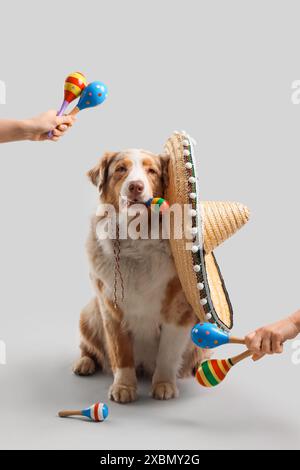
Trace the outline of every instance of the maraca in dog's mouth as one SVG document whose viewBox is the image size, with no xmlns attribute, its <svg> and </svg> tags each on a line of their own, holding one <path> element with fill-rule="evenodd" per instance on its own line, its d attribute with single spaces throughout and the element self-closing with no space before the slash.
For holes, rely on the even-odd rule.
<svg viewBox="0 0 300 470">
<path fill-rule="evenodd" d="M 135 205 L 142 205 L 147 206 L 147 202 L 149 202 L 141 198 L 129 199 L 128 197 L 124 196 L 122 196 L 121 199 L 121 204 L 120 204 L 122 208 L 127 208 L 131 207 Z"/>
</svg>

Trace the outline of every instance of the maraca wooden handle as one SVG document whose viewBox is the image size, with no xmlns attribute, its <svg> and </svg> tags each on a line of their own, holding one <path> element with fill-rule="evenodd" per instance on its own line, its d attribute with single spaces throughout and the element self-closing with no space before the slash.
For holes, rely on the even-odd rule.
<svg viewBox="0 0 300 470">
<path fill-rule="evenodd" d="M 238 355 L 231 358 L 230 357 L 230 361 L 233 366 L 245 359 L 253 355 L 253 352 L 247 350 L 242 353 Z"/>
<path fill-rule="evenodd" d="M 229 339 L 229 343 L 238 344 L 246 345 L 245 344 L 245 338 L 240 338 L 231 336 Z"/>
<path fill-rule="evenodd" d="M 63 417 L 76 416 L 81 416 L 82 414 L 82 412 L 78 410 L 62 410 L 64 411 L 60 411 L 58 414 L 59 417 Z"/>
<path fill-rule="evenodd" d="M 80 109 L 76 106 L 70 113 L 67 114 L 70 116 L 74 116 L 79 113 Z"/>
</svg>

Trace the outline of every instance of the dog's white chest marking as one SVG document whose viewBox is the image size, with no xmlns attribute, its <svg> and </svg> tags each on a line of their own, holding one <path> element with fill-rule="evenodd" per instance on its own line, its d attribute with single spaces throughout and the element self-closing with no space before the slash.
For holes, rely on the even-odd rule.
<svg viewBox="0 0 300 470">
<path fill-rule="evenodd" d="M 131 332 L 134 342 L 136 365 L 141 363 L 150 370 L 154 369 L 159 341 L 160 329 L 163 319 L 161 315 L 162 306 L 165 299 L 168 284 L 176 275 L 174 263 L 170 253 L 169 240 L 121 240 L 121 259 L 120 264 L 124 285 L 125 300 L 121 303 L 121 293 L 118 289 L 118 301 L 124 315 L 124 326 Z M 106 294 L 113 298 L 114 268 L 114 260 L 111 241 L 100 242 L 105 252 L 105 262 L 100 265 L 98 271 L 101 279 L 105 279 L 106 289 Z"/>
</svg>

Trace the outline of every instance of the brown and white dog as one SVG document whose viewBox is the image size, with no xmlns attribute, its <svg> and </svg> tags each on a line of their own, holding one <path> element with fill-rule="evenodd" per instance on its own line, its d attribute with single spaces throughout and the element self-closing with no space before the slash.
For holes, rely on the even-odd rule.
<svg viewBox="0 0 300 470">
<path fill-rule="evenodd" d="M 96 215 L 92 218 L 91 229 L 87 244 L 91 278 L 95 291 L 95 296 L 83 310 L 80 317 L 81 346 L 81 357 L 74 365 L 74 372 L 79 375 L 93 375 L 98 365 L 105 370 L 112 369 L 114 379 L 108 395 L 112 400 L 122 403 L 131 402 L 137 398 L 137 372 L 143 370 L 152 377 L 152 396 L 157 399 L 169 399 L 178 396 L 176 378 L 191 375 L 193 368 L 202 360 L 203 352 L 194 346 L 190 338 L 190 330 L 197 320 L 184 294 L 176 272 L 168 240 L 158 239 L 132 239 L 120 240 L 120 270 L 123 278 L 125 295 L 123 300 L 119 298 L 117 308 L 114 304 L 115 261 L 113 239 L 100 240 L 97 234 L 97 225 L 102 218 Z M 163 196 L 167 178 L 168 157 L 164 155 L 156 155 L 143 150 L 131 149 L 121 152 L 105 153 L 98 165 L 88 173 L 89 178 L 98 189 L 101 203 L 110 203 L 119 211 L 119 197 L 127 197 L 130 203 L 144 202 L 152 197 Z"/>
</svg>

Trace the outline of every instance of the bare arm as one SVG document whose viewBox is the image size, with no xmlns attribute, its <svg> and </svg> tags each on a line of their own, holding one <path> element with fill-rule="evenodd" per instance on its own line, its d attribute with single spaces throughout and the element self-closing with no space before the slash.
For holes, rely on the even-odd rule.
<svg viewBox="0 0 300 470">
<path fill-rule="evenodd" d="M 62 116 L 60 117 L 56 116 L 56 111 L 51 110 L 34 118 L 26 120 L 0 120 L 0 143 L 13 142 L 11 141 L 30 140 L 35 141 L 50 140 L 57 141 L 66 131 L 74 122 L 74 117 L 68 116 Z M 53 131 L 53 137 L 49 139 L 48 134 L 49 131 Z"/>
<path fill-rule="evenodd" d="M 248 335 L 246 338 L 246 344 L 249 350 L 253 351 L 253 359 L 256 360 L 260 359 L 266 354 L 279 354 L 283 352 L 283 344 L 288 340 L 294 339 L 300 332 L 300 310 L 292 315 L 282 320 L 275 323 L 256 330 Z"/>
<path fill-rule="evenodd" d="M 300 332 L 300 310 L 299 310 L 293 314 L 290 318 L 291 320 L 295 325 L 298 330 L 298 335 Z"/>
</svg>

